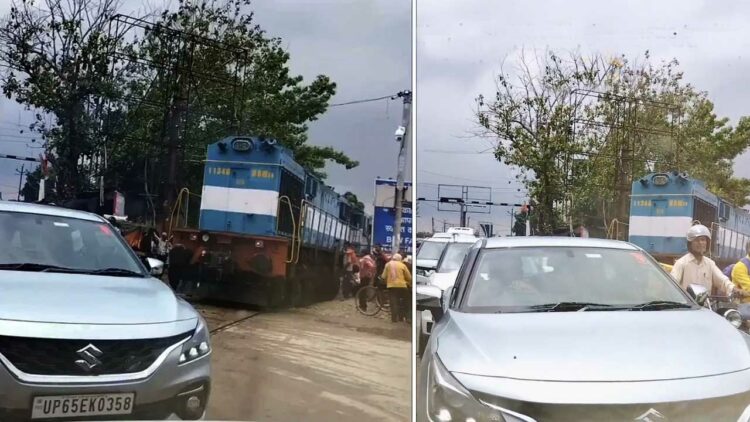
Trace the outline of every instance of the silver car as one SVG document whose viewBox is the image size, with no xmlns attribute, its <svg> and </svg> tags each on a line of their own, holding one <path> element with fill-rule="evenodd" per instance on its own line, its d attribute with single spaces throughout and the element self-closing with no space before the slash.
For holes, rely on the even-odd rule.
<svg viewBox="0 0 750 422">
<path fill-rule="evenodd" d="M 454 286 L 446 290 L 435 313 L 436 323 L 420 365 L 417 384 L 417 421 L 653 421 L 674 420 L 727 421 L 748 420 L 750 400 L 750 338 L 730 324 L 725 318 L 699 305 L 706 295 L 696 290 L 695 299 L 683 292 L 670 276 L 645 252 L 625 242 L 578 238 L 519 237 L 486 239 L 471 248 L 461 267 Z"/>
<path fill-rule="evenodd" d="M 197 419 L 203 417 L 210 390 L 210 340 L 206 323 L 188 303 L 176 297 L 168 286 L 151 275 L 159 275 L 163 267 L 162 262 L 150 260 L 148 270 L 112 226 L 101 217 L 87 213 L 40 205 L 0 202 L 0 419 L 71 419 L 94 418 L 160 419 L 177 416 L 184 419 Z"/>
</svg>

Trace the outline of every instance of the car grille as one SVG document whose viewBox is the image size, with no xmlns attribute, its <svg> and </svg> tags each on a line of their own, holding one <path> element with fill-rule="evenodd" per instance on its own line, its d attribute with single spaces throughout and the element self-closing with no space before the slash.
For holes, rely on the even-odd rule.
<svg viewBox="0 0 750 422">
<path fill-rule="evenodd" d="M 192 335 L 192 331 L 178 335 L 164 338 L 123 340 L 81 340 L 36 338 L 0 336 L 0 353 L 19 370 L 27 374 L 42 375 L 62 375 L 77 376 L 136 373 L 147 369 L 158 357 L 167 348 Z M 99 362 L 92 366 L 82 365 L 75 362 L 84 360 L 88 357 L 78 352 L 91 344 L 102 353 L 97 358 Z"/>
<path fill-rule="evenodd" d="M 710 421 L 714 422 L 727 421 L 736 422 L 744 410 L 750 403 L 750 394 L 746 393 L 717 398 L 679 402 L 631 404 L 593 405 L 569 404 L 552 404 L 512 401 L 482 394 L 474 391 L 473 396 L 486 403 L 492 403 L 496 405 L 519 413 L 539 421 L 558 421 L 562 422 L 587 420 L 616 421 L 631 421 L 635 420 L 646 421 Z"/>
</svg>

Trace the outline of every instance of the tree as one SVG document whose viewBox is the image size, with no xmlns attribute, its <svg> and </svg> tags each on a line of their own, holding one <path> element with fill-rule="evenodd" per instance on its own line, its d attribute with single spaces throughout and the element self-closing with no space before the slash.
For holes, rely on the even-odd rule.
<svg viewBox="0 0 750 422">
<path fill-rule="evenodd" d="M 5 95 L 39 112 L 34 129 L 42 134 L 52 154 L 50 158 L 60 198 L 69 198 L 84 190 L 94 188 L 95 176 L 103 176 L 107 188 L 171 198 L 183 186 L 196 190 L 201 186 L 206 145 L 226 136 L 239 134 L 272 137 L 291 150 L 299 163 L 323 179 L 323 168 L 329 160 L 353 169 L 358 163 L 332 147 L 309 145 L 306 126 L 326 110 L 336 85 L 323 74 L 307 83 L 289 71 L 289 57 L 280 39 L 268 37 L 255 23 L 247 0 L 232 0 L 210 3 L 181 0 L 176 9 L 153 14 L 154 24 L 127 37 L 110 33 L 108 24 L 116 12 L 116 0 L 72 0 L 68 2 L 45 0 L 38 9 L 32 0 L 16 2 L 0 32 L 0 63 L 12 70 L 3 75 L 2 85 Z M 55 122 L 48 126 L 43 123 L 50 115 Z"/>
<path fill-rule="evenodd" d="M 348 191 L 342 195 L 347 201 L 350 205 L 351 205 L 356 209 L 362 211 L 364 210 L 364 203 L 363 203 L 357 199 L 359 198 L 353 193 Z"/>
<path fill-rule="evenodd" d="M 727 119 L 717 117 L 706 95 L 685 82 L 675 60 L 652 65 L 647 51 L 641 61 L 631 62 L 624 56 L 608 59 L 598 56 L 587 58 L 575 53 L 565 60 L 552 53 L 533 61 L 539 67 L 533 69 L 523 55 L 515 84 L 504 74 L 498 75 L 498 90 L 492 101 L 487 102 L 483 96 L 478 97 L 477 120 L 484 134 L 498 139 L 495 154 L 498 160 L 521 168 L 532 196 L 539 202 L 535 216 L 540 234 L 553 233 L 556 227 L 579 221 L 592 228 L 593 233 L 604 233 L 615 220 L 626 223 L 629 212 L 629 197 L 632 181 L 652 171 L 686 171 L 691 175 L 706 182 L 709 189 L 739 205 L 745 205 L 750 191 L 750 180 L 732 177 L 732 160 L 747 148 L 750 120 L 742 118 L 736 128 L 729 126 Z"/>
<path fill-rule="evenodd" d="M 550 234 L 558 223 L 555 219 L 554 205 L 564 199 L 568 177 L 567 164 L 572 157 L 584 151 L 584 144 L 572 138 L 570 128 L 572 113 L 578 108 L 580 100 L 573 96 L 574 90 L 591 89 L 599 85 L 608 72 L 608 66 L 600 55 L 589 58 L 573 55 L 566 61 L 552 52 L 542 57 L 537 70 L 533 70 L 527 60 L 522 56 L 516 84 L 512 83 L 509 77 L 501 73 L 497 78 L 497 91 L 490 102 L 481 94 L 477 99 L 477 120 L 484 134 L 496 138 L 495 157 L 506 164 L 521 168 L 526 183 L 533 198 L 538 202 L 537 217 L 539 234 Z"/>
<path fill-rule="evenodd" d="M 33 171 L 28 173 L 23 187 L 21 193 L 25 202 L 36 202 L 39 196 L 40 181 L 42 177 L 41 166 L 39 166 Z M 54 179 L 50 179 L 45 182 L 45 201 L 55 201 L 55 195 L 53 187 L 54 183 Z"/>
<path fill-rule="evenodd" d="M 128 115 L 129 141 L 114 147 L 113 156 L 122 158 L 111 170 L 112 176 L 137 186 L 145 186 L 147 174 L 162 183 L 150 185 L 151 192 L 159 190 L 173 193 L 177 186 L 170 186 L 168 176 L 173 173 L 168 157 L 176 153 L 177 180 L 194 190 L 201 186 L 203 170 L 201 161 L 205 156 L 206 145 L 224 137 L 239 134 L 274 138 L 294 153 L 296 161 L 321 178 L 326 177 L 322 170 L 328 160 L 353 168 L 359 165 L 342 152 L 329 147 L 318 147 L 307 143 L 307 124 L 326 111 L 328 102 L 335 92 L 335 84 L 326 76 L 319 76 L 307 85 L 300 76 L 291 75 L 288 67 L 289 55 L 282 47 L 280 39 L 268 37 L 254 21 L 253 14 L 243 12 L 250 2 L 243 0 L 231 0 L 212 4 L 181 1 L 175 11 L 164 11 L 135 47 L 140 73 L 145 76 L 132 86 L 132 96 L 150 104 L 164 104 L 164 108 L 142 107 L 130 109 Z"/>
<path fill-rule="evenodd" d="M 99 143 L 109 135 L 102 122 L 106 120 L 106 115 L 118 107 L 117 100 L 126 69 L 110 73 L 113 63 L 106 53 L 117 42 L 108 37 L 107 26 L 115 7 L 115 0 L 73 0 L 66 2 L 43 0 L 39 8 L 33 0 L 14 1 L 6 21 L 0 29 L 0 63 L 9 69 L 1 81 L 4 94 L 31 109 L 38 110 L 32 130 L 39 132 L 52 153 L 49 157 L 57 182 L 57 194 L 62 198 L 71 198 L 90 183 L 90 175 L 84 172 L 86 166 L 79 163 L 80 157 L 93 155 Z M 45 117 L 55 118 L 52 127 L 45 124 Z"/>
</svg>

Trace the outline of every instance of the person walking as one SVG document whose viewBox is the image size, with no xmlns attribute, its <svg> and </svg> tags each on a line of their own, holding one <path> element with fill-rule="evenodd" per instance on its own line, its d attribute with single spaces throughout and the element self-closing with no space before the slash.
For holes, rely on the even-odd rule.
<svg viewBox="0 0 750 422">
<path fill-rule="evenodd" d="M 409 290 L 412 280 L 411 273 L 407 266 L 402 262 L 402 256 L 399 254 L 394 254 L 391 259 L 386 265 L 381 276 L 386 282 L 389 294 L 391 314 L 393 323 L 410 319 L 410 311 Z"/>
</svg>

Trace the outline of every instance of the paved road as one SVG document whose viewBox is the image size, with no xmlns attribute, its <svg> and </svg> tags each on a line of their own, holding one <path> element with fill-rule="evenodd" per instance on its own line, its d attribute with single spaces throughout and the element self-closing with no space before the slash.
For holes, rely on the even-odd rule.
<svg viewBox="0 0 750 422">
<path fill-rule="evenodd" d="M 411 414 L 411 330 L 407 324 L 392 324 L 383 318 L 365 317 L 357 314 L 350 302 L 332 301 L 301 310 L 292 310 L 275 313 L 261 313 L 204 306 L 199 307 L 212 328 L 225 327 L 213 334 L 213 387 L 207 417 L 213 420 L 306 421 L 355 420 L 359 422 L 376 421 L 409 421 Z M 227 326 L 230 322 L 243 318 L 241 322 Z"/>
</svg>

